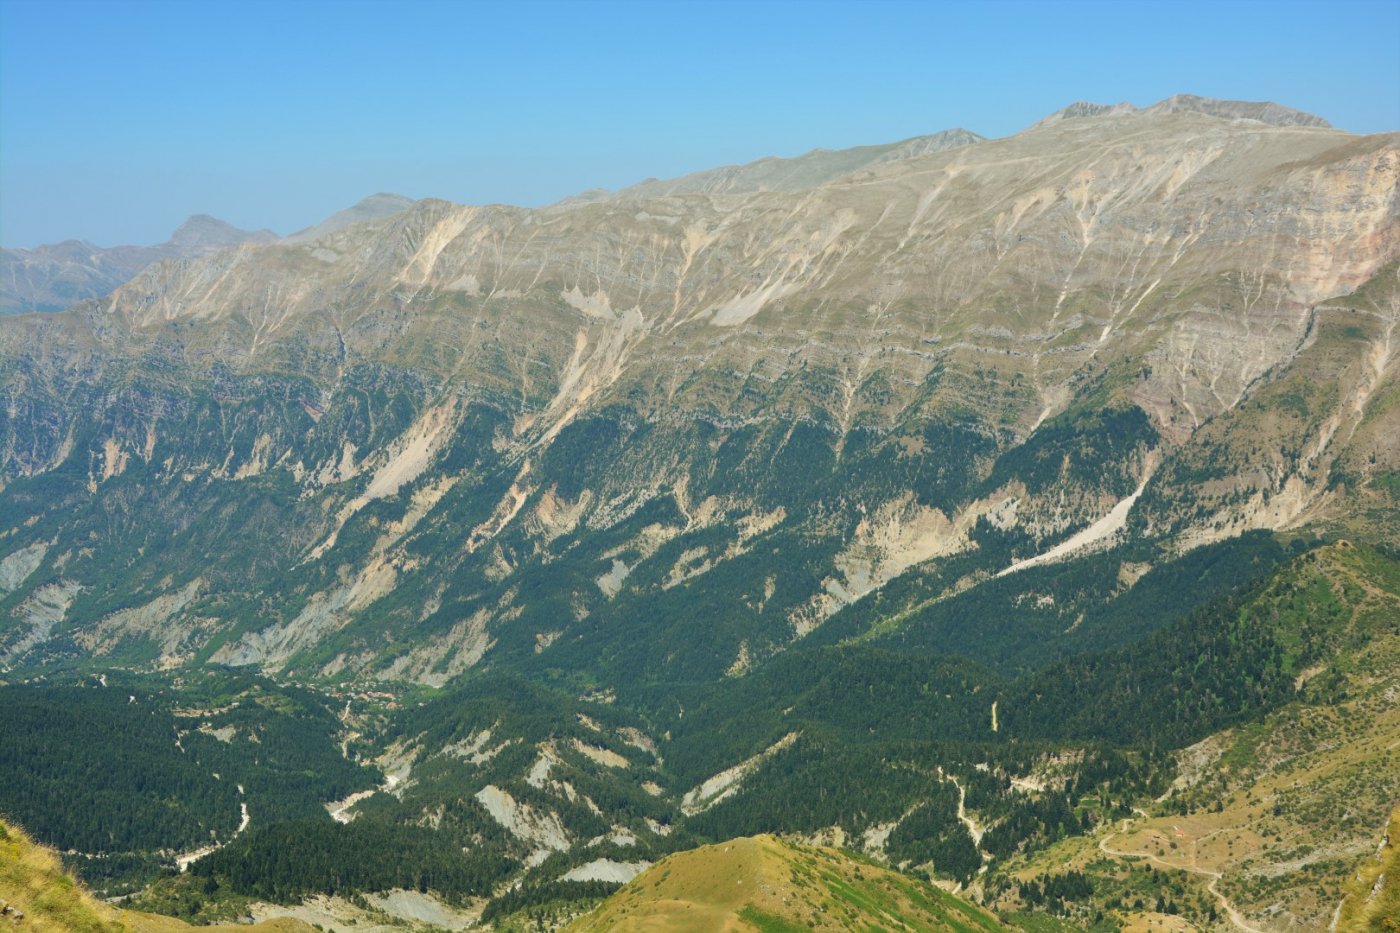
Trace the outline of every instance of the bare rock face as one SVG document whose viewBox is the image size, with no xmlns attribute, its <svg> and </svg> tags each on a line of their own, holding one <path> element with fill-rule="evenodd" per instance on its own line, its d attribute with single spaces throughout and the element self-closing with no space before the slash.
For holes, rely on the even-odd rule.
<svg viewBox="0 0 1400 933">
<path fill-rule="evenodd" d="M 1079 106 L 1005 140 L 954 136 L 764 162 L 532 210 L 428 202 L 284 241 L 157 263 L 111 295 L 59 314 L 0 323 L 5 415 L 0 421 L 0 502 L 12 517 L 0 558 L 44 542 L 42 565 L 18 582 L 12 603 L 60 577 L 79 592 L 37 644 L 30 626 L 0 618 L 0 664 L 30 664 L 77 651 L 170 664 L 215 660 L 333 676 L 384 674 L 436 682 L 483 662 L 695 677 L 740 673 L 906 573 L 951 574 L 939 586 L 964 588 L 1032 561 L 1054 561 L 1138 535 L 1168 553 L 1254 529 L 1351 520 L 1362 497 L 1384 516 L 1399 461 L 1394 351 L 1400 224 L 1400 134 L 1354 137 L 1278 107 L 1175 98 L 1144 110 Z"/>
</svg>

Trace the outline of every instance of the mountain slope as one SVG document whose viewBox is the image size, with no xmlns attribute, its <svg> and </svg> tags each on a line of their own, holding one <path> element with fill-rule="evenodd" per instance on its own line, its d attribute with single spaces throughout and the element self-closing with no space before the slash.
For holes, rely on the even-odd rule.
<svg viewBox="0 0 1400 933">
<path fill-rule="evenodd" d="M 729 931 L 848 930 L 862 928 L 937 931 L 993 931 L 1005 928 L 992 915 L 938 889 L 829 848 L 800 846 L 768 836 L 745 838 L 672 855 L 645 872 L 590 913 L 566 927 L 572 933 L 592 931 Z"/>
<path fill-rule="evenodd" d="M 1351 882 L 1384 837 L 1400 788 L 1395 748 L 1400 744 L 1400 719 L 1393 700 L 1400 687 L 1400 562 L 1374 549 L 1337 542 L 1296 558 L 1233 600 L 1214 641 L 1257 644 L 1230 657 L 1200 638 L 1178 638 L 1168 629 L 1130 653 L 1132 666 L 1116 677 L 1108 664 L 1047 670 L 1032 680 L 1027 696 L 1040 695 L 1052 720 L 1066 721 L 1068 731 L 1111 737 L 1122 732 L 1103 725 L 1114 716 L 1144 724 L 1143 741 L 1178 745 L 1176 777 L 1154 800 L 1099 826 L 1093 845 L 1078 837 L 1005 864 L 1006 874 L 1022 882 L 1071 869 L 1087 871 L 1097 906 L 1129 901 L 1133 875 L 1149 865 L 1191 898 L 1179 898 L 1180 913 L 1201 923 L 1211 909 L 1260 930 L 1328 929 Z M 1215 710 L 1185 734 L 1172 725 L 1177 709 Z M 1266 701 L 1240 701 L 1243 692 L 1272 694 Z M 1143 702 L 1110 699 L 1140 689 Z M 1176 684 L 1162 682 L 1165 671 L 1178 671 Z M 1014 899 L 1004 895 L 998 907 L 1011 910 Z M 1188 649 L 1175 658 L 1172 640 Z M 1093 711 L 1114 707 L 1107 717 Z"/>
<path fill-rule="evenodd" d="M 1011 137 L 883 162 L 807 190 L 613 199 L 535 211 L 429 202 L 304 243 L 270 244 L 152 268 L 111 297 L 56 316 L 13 318 L 0 325 L 4 409 L 0 421 L 0 508 L 14 519 L 1 544 L 0 664 L 30 667 L 81 656 L 163 667 L 216 662 L 327 677 L 380 676 L 440 684 L 480 664 L 606 681 L 706 679 L 758 665 L 912 571 L 931 588 L 889 616 L 1015 570 L 1009 577 L 1134 538 L 1137 566 L 1171 562 L 1184 549 L 1246 531 L 1342 521 L 1367 500 L 1382 517 L 1357 533 L 1379 534 L 1399 464 L 1394 383 L 1395 260 L 1400 247 L 1400 137 L 1216 117 L 1197 106 L 1064 120 Z"/>
<path fill-rule="evenodd" d="M 1363 867 L 1349 886 L 1347 897 L 1338 913 L 1335 928 L 1343 933 L 1361 933 L 1365 931 L 1386 931 L 1400 925 L 1400 847 L 1395 842 L 1400 839 L 1400 809 L 1392 817 L 1385 838 L 1378 849 L 1374 862 Z"/>
<path fill-rule="evenodd" d="M 650 179 L 627 187 L 616 193 L 619 198 L 645 199 L 688 194 L 739 195 L 768 191 L 792 192 L 815 188 L 860 171 L 884 164 L 969 145 L 981 141 L 983 137 L 963 129 L 952 129 L 891 144 L 858 147 L 836 151 L 819 149 L 794 158 L 768 158 L 745 164 L 711 169 L 669 180 Z"/>
</svg>

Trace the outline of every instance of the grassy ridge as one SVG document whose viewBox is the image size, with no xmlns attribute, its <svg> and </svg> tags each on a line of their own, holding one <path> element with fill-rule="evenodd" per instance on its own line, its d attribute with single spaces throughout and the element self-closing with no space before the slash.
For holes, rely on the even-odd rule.
<svg viewBox="0 0 1400 933">
<path fill-rule="evenodd" d="M 1347 896 L 1339 912 L 1336 929 L 1342 933 L 1391 933 L 1400 929 L 1400 807 L 1391 816 L 1385 841 L 1375 861 L 1362 867 L 1348 887 Z"/>
<path fill-rule="evenodd" d="M 787 933 L 799 930 L 913 930 L 973 933 L 1005 929 L 993 915 L 945 892 L 834 849 L 795 845 L 767 835 L 737 839 L 672 855 L 645 872 L 592 911 L 569 926 L 569 933 L 612 931 L 691 931 L 750 930 L 762 933 Z"/>
</svg>

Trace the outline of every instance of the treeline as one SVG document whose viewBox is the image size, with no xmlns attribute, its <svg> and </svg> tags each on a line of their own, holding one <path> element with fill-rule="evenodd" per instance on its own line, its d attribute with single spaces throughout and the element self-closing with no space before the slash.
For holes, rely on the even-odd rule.
<svg viewBox="0 0 1400 933">
<path fill-rule="evenodd" d="M 555 920 L 577 913 L 579 902 L 604 899 L 623 886 L 619 883 L 600 881 L 551 881 L 542 883 L 526 884 L 505 893 L 489 902 L 481 914 L 481 923 L 486 924 L 520 913 L 526 919 L 537 923 L 543 928 L 553 928 Z"/>
<path fill-rule="evenodd" d="M 692 786 L 728 766 L 757 753 L 784 734 L 818 725 L 860 742 L 994 739 L 990 729 L 991 687 L 1001 680 L 987 669 L 959 658 L 928 658 L 857 646 L 787 651 L 748 676 L 719 683 L 652 690 L 642 701 L 647 715 L 672 734 L 664 750 L 667 766 L 681 788 Z"/>
<path fill-rule="evenodd" d="M 1015 805 L 983 836 L 982 846 L 991 855 L 1004 858 L 1021 849 L 1034 849 L 1091 829 L 1092 824 L 1088 812 L 1078 816 L 1069 795 L 1062 791 L 1051 791 L 1036 795 L 1014 794 Z"/>
<path fill-rule="evenodd" d="M 1182 746 L 1220 729 L 1262 714 L 1293 697 L 1296 674 L 1337 645 L 1351 611 L 1327 574 L 1312 570 L 1313 555 L 1305 554 L 1266 577 L 1193 609 L 1183 617 L 1126 646 L 1065 658 L 1009 681 L 971 662 L 950 657 L 851 645 L 790 651 L 738 681 L 683 687 L 645 699 L 649 716 L 672 733 L 665 759 L 683 787 L 763 749 L 782 734 L 819 724 L 845 731 L 850 739 L 894 741 L 1100 743 L 1151 751 Z M 1267 566 L 1279 555 L 1262 544 L 1197 565 L 1197 570 L 1230 580 L 1248 574 L 1247 567 Z M 1184 577 L 1171 573 L 1162 581 L 1184 586 Z M 991 705 L 998 707 L 997 731 L 992 731 Z"/>
<path fill-rule="evenodd" d="M 851 638 L 868 638 L 873 645 L 901 653 L 964 656 L 1009 676 L 1026 674 L 1067 657 L 1102 652 L 1134 642 L 1154 631 L 1177 622 L 1192 610 L 1236 592 L 1276 570 L 1291 554 L 1268 532 L 1253 532 L 1172 558 L 1146 542 L 1136 542 L 1099 553 L 988 580 L 965 592 L 945 599 L 932 599 L 964 574 L 1007 565 L 1013 558 L 1009 553 L 1001 560 L 991 559 L 993 529 L 981 529 L 975 561 L 968 555 L 912 572 L 880 592 L 840 612 L 811 636 L 811 644 L 834 644 Z M 910 602 L 928 603 L 885 633 L 886 620 Z M 1124 592 L 1123 567 L 1150 568 Z"/>
<path fill-rule="evenodd" d="M 1048 910 L 1052 913 L 1063 915 L 1069 913 L 1069 904 L 1087 901 L 1092 897 L 1094 889 L 1089 877 L 1079 871 L 1069 871 L 1062 874 L 1045 876 L 1040 882 L 1032 881 L 1019 884 L 1017 890 L 1018 895 L 1028 906 Z"/>
<path fill-rule="evenodd" d="M 183 741 L 186 747 L 200 747 L 202 756 L 218 773 L 243 785 L 246 796 L 260 823 L 324 816 L 324 801 L 344 798 L 351 793 L 374 786 L 383 779 L 377 769 L 349 760 L 342 754 L 337 739 L 341 726 L 325 699 L 298 688 L 276 688 L 259 680 L 249 687 L 247 693 L 232 702 L 232 708 L 196 721 L 217 729 L 234 728 L 234 741 L 224 742 L 205 732 L 194 731 Z"/>
<path fill-rule="evenodd" d="M 811 832 L 836 825 L 854 834 L 873 824 L 898 819 L 913 800 L 921 799 L 939 783 L 926 756 L 913 749 L 899 749 L 867 743 L 853 745 L 837 734 L 812 733 L 799 738 L 792 746 L 774 755 L 758 772 L 746 779 L 741 793 L 688 820 L 687 827 L 698 836 L 714 841 L 760 833 Z"/>
</svg>

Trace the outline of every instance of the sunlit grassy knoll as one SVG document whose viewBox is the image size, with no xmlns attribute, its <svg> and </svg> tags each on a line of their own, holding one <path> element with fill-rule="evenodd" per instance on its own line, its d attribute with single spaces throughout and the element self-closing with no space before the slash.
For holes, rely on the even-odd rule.
<svg viewBox="0 0 1400 933">
<path fill-rule="evenodd" d="M 802 930 L 908 930 L 989 933 L 1005 928 L 993 915 L 932 886 L 833 849 L 792 844 L 768 835 L 738 839 L 673 855 L 661 861 L 568 928 L 571 933 L 599 931 L 687 931 L 753 931 L 779 933 Z"/>
</svg>

